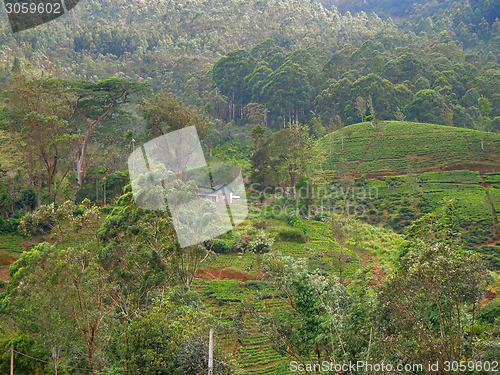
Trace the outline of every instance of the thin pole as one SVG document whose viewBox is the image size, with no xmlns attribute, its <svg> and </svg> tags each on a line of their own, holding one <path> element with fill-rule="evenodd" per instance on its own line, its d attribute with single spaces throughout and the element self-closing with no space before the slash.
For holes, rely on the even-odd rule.
<svg viewBox="0 0 500 375">
<path fill-rule="evenodd" d="M 13 375 L 14 373 L 14 348 L 12 344 L 11 346 L 11 362 L 10 371 L 10 375 Z"/>
<path fill-rule="evenodd" d="M 208 375 L 213 375 L 213 328 L 210 328 L 209 339 L 209 350 L 208 369 Z"/>
</svg>

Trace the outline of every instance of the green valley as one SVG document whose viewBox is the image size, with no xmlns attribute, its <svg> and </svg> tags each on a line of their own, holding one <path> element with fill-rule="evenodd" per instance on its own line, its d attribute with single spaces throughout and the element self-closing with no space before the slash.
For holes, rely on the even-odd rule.
<svg viewBox="0 0 500 375">
<path fill-rule="evenodd" d="M 23 375 L 167 375 L 320 374 L 487 374 L 498 365 L 500 350 L 500 9 L 494 0 L 393 1 L 385 0 L 81 0 L 58 19 L 14 33 L 9 20 L 22 18 L 25 4 L 38 0 L 14 0 L 5 7 L 20 14 L 0 16 L 0 373 Z M 345 368 L 349 363 L 381 364 L 395 366 L 381 370 Z"/>
</svg>

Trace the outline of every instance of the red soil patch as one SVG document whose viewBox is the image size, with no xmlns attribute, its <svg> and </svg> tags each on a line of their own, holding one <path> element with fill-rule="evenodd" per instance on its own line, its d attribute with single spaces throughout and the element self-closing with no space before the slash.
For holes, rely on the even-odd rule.
<svg viewBox="0 0 500 375">
<path fill-rule="evenodd" d="M 229 269 L 219 268 L 217 269 L 204 269 L 198 270 L 195 276 L 198 278 L 213 280 L 239 280 L 243 281 L 252 280 L 252 277 L 248 273 L 231 270 Z"/>
<path fill-rule="evenodd" d="M 379 284 L 381 284 L 383 278 L 386 276 L 384 272 L 383 272 L 381 268 L 375 267 L 370 270 L 371 274 L 372 274 Z"/>
<path fill-rule="evenodd" d="M 14 263 L 17 259 L 13 257 L 7 256 L 1 256 L 0 259 L 0 266 L 10 265 L 10 264 Z"/>
<path fill-rule="evenodd" d="M 17 259 L 13 257 L 6 256 L 2 256 L 1 258 L 0 256 L 0 266 L 7 266 L 15 262 Z M 10 280 L 9 272 L 9 268 L 7 267 L 4 267 L 0 268 L 0 280 L 6 282 Z M 5 288 L 0 287 L 0 291 L 5 291 Z"/>
<path fill-rule="evenodd" d="M 10 280 L 9 273 L 9 269 L 7 268 L 0 268 L 0 280 L 6 282 L 6 283 Z M 0 292 L 4 291 L 7 289 L 4 287 L 0 287 Z"/>
<path fill-rule="evenodd" d="M 482 307 L 484 307 L 490 303 L 497 297 L 497 294 L 493 292 L 487 292 L 485 296 L 480 302 Z"/>
</svg>

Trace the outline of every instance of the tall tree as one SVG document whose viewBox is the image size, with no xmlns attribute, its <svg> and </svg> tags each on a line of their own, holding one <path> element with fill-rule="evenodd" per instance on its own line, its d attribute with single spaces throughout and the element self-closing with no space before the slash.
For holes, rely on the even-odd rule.
<svg viewBox="0 0 500 375">
<path fill-rule="evenodd" d="M 52 80 L 39 80 L 22 75 L 11 79 L 11 88 L 6 91 L 9 123 L 12 130 L 18 132 L 22 147 L 26 149 L 28 165 L 28 173 L 34 175 L 34 167 L 38 167 L 38 190 L 40 195 L 42 183 L 42 169 L 44 169 L 47 181 L 48 190 L 54 202 L 64 178 L 71 168 L 74 157 L 73 151 L 79 140 L 79 135 L 73 133 L 69 127 L 68 121 L 73 112 L 73 102 L 64 94 L 62 85 L 58 81 Z M 54 181 L 58 172 L 60 176 L 59 181 Z"/>
<path fill-rule="evenodd" d="M 213 68 L 213 80 L 222 93 L 230 99 L 229 107 L 230 117 L 231 121 L 235 118 L 236 104 L 242 105 L 247 98 L 248 100 L 251 93 L 244 90 L 244 78 L 254 71 L 255 62 L 252 56 L 246 51 L 242 49 L 238 49 L 231 52 L 217 61 Z"/>
<path fill-rule="evenodd" d="M 290 128 L 281 130 L 271 135 L 257 152 L 252 156 L 253 170 L 251 180 L 260 183 L 268 183 L 274 186 L 284 183 L 294 187 L 301 175 L 305 175 L 318 161 L 324 157 L 322 152 L 309 134 L 309 127 L 296 124 Z"/>
<path fill-rule="evenodd" d="M 163 91 L 156 95 L 150 100 L 146 100 L 142 105 L 144 116 L 146 120 L 146 129 L 150 137 L 157 137 L 162 136 L 170 132 L 177 131 L 190 126 L 195 126 L 200 140 L 204 139 L 207 133 L 209 126 L 208 120 L 202 112 L 196 109 L 191 109 L 181 102 L 172 94 L 164 91 Z M 189 161 L 188 155 L 198 146 L 195 142 L 180 142 L 177 144 L 171 144 L 167 147 L 174 147 L 175 151 L 167 151 L 162 154 L 169 167 L 183 179 L 186 166 Z M 186 157 L 178 157 L 182 155 Z"/>
<path fill-rule="evenodd" d="M 364 97 L 359 96 L 356 100 L 356 107 L 358 110 L 360 114 L 361 120 L 361 122 L 364 122 L 364 117 L 366 114 L 367 107 L 366 105 L 366 101 L 362 98 Z"/>
<path fill-rule="evenodd" d="M 115 129 L 120 126 L 117 122 L 117 118 L 120 114 L 119 110 L 121 106 L 129 102 L 137 95 L 146 94 L 149 90 L 144 84 L 126 81 L 122 79 L 112 78 L 95 83 L 87 81 L 81 82 L 69 82 L 67 91 L 77 98 L 73 105 L 76 115 L 74 120 L 81 123 L 81 132 L 83 136 L 77 155 L 77 170 L 78 182 L 81 188 L 84 182 L 85 172 L 88 166 L 88 149 L 92 134 L 99 130 L 103 130 Z M 102 145 L 105 138 L 104 134 L 100 134 L 102 137 L 98 143 Z M 124 132 L 117 132 L 121 135 Z"/>
<path fill-rule="evenodd" d="M 379 310 L 381 315 L 382 341 L 389 344 L 380 348 L 381 356 L 388 355 L 393 362 L 403 359 L 415 363 L 439 362 L 442 366 L 446 361 L 466 361 L 475 358 L 480 350 L 477 339 L 479 332 L 476 324 L 477 315 L 484 292 L 487 274 L 482 261 L 478 255 L 462 249 L 457 225 L 458 219 L 455 215 L 455 203 L 451 200 L 445 202 L 442 212 L 438 214 L 428 214 L 417 220 L 409 227 L 407 236 L 397 259 L 395 273 L 388 278 L 379 293 Z"/>
</svg>

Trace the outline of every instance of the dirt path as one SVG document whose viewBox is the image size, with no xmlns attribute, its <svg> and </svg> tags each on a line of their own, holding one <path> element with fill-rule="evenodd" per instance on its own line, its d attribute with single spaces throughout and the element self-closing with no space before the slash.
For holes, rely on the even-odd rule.
<svg viewBox="0 0 500 375">
<path fill-rule="evenodd" d="M 371 140 L 363 154 L 360 159 L 354 171 L 354 173 L 357 173 L 358 170 L 361 164 L 362 164 L 367 153 L 369 151 L 373 144 L 376 139 L 378 138 L 379 134 L 376 134 Z"/>
<path fill-rule="evenodd" d="M 6 283 L 11 280 L 10 279 L 9 272 L 9 268 L 7 267 L 4 267 L 0 268 L 0 280 L 5 282 Z M 1 287 L 0 285 L 0 292 L 5 291 L 5 287 Z"/>
<path fill-rule="evenodd" d="M 249 274 L 245 272 L 241 272 L 223 268 L 213 269 L 214 268 L 208 269 L 202 269 L 198 270 L 195 276 L 197 278 L 213 280 L 239 280 L 243 281 L 252 280 L 252 278 Z"/>
</svg>

